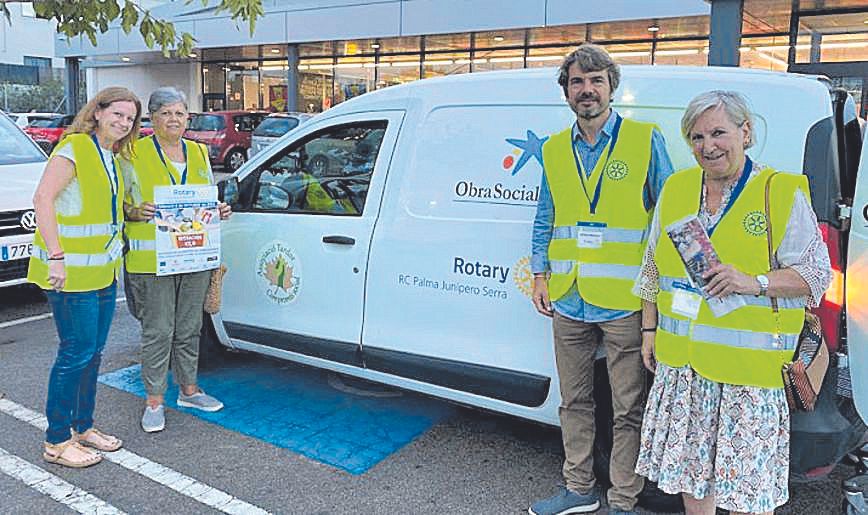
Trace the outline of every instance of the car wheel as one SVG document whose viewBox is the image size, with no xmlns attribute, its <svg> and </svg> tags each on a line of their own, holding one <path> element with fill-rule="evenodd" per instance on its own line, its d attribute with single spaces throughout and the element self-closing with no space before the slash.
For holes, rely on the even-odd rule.
<svg viewBox="0 0 868 515">
<path fill-rule="evenodd" d="M 241 150 L 235 149 L 230 152 L 227 156 L 225 162 L 225 166 L 230 172 L 234 172 L 244 164 L 247 160 L 245 153 Z"/>
<path fill-rule="evenodd" d="M 599 359 L 595 361 L 594 378 L 595 422 L 595 438 L 593 451 L 594 473 L 599 483 L 605 488 L 611 487 L 610 472 L 610 463 L 613 440 L 613 411 L 611 399 L 611 391 L 605 359 Z M 683 502 L 681 496 L 666 493 L 659 489 L 656 483 L 646 479 L 644 487 L 638 498 L 638 504 L 643 508 L 653 512 L 678 513 L 683 511 Z"/>
<path fill-rule="evenodd" d="M 327 172 L 329 168 L 329 161 L 327 157 L 323 155 L 318 155 L 311 158 L 309 163 L 310 171 L 313 175 L 318 176 L 324 176 Z"/>
<path fill-rule="evenodd" d="M 199 367 L 202 368 L 212 367 L 220 364 L 226 357 L 229 352 L 229 350 L 219 342 L 214 328 L 213 321 L 210 314 L 203 312 L 202 326 L 200 331 L 199 350 Z"/>
</svg>

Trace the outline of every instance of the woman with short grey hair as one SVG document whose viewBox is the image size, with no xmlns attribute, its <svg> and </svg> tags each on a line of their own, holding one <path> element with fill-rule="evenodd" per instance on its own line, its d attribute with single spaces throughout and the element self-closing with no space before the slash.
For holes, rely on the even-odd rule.
<svg viewBox="0 0 868 515">
<path fill-rule="evenodd" d="M 682 132 L 699 166 L 675 173 L 667 180 L 655 209 L 647 249 L 633 292 L 643 299 L 642 330 L 642 355 L 645 366 L 655 374 L 644 416 L 636 472 L 654 481 L 667 493 L 682 495 L 687 514 L 714 514 L 717 507 L 737 513 L 771 513 L 788 500 L 789 444 L 789 412 L 781 374 L 782 364 L 791 361 L 806 307 L 817 306 L 830 283 L 831 272 L 828 253 L 811 207 L 807 180 L 803 174 L 778 173 L 768 166 L 754 162 L 744 151 L 755 143 L 751 112 L 745 97 L 732 91 L 710 91 L 693 98 L 682 117 Z M 690 274 L 677 247 L 705 247 L 696 236 L 705 230 L 721 262 L 716 264 L 691 260 Z M 708 297 L 732 303 L 728 312 L 714 311 Z M 770 220 L 765 216 L 765 191 L 768 186 L 771 195 Z M 771 257 L 767 237 L 770 226 L 773 239 Z M 778 298 L 779 312 L 773 310 L 771 298 Z M 689 223 L 691 231 L 680 229 Z"/>
<path fill-rule="evenodd" d="M 210 281 L 210 270 L 157 276 L 154 191 L 156 187 L 179 185 L 206 185 L 214 183 L 207 152 L 203 145 L 182 138 L 187 122 L 188 114 L 185 94 L 174 87 L 161 87 L 152 93 L 147 104 L 155 134 L 137 141 L 133 158 L 123 165 L 126 189 L 124 208 L 127 222 L 124 231 L 130 247 L 125 259 L 134 314 L 142 323 L 142 378 L 148 397 L 141 421 L 143 431 L 152 432 L 163 430 L 165 423 L 164 396 L 167 389 L 168 370 L 171 362 L 174 380 L 180 385 L 177 405 L 208 411 L 222 410 L 223 403 L 199 389 L 197 382 L 198 349 L 205 297 Z M 231 213 L 229 206 L 220 202 L 219 207 L 221 218 L 228 218 Z"/>
</svg>

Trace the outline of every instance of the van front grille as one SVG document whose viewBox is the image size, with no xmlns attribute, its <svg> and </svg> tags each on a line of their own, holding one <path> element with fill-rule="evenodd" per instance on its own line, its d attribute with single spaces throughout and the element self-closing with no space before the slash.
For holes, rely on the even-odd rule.
<svg viewBox="0 0 868 515">
<path fill-rule="evenodd" d="M 35 217 L 33 218 L 34 222 L 34 227 L 30 230 L 22 226 L 21 220 L 23 215 L 29 210 L 22 210 L 18 211 L 12 211 L 0 212 L 0 237 L 5 236 L 28 234 L 35 232 Z"/>
</svg>

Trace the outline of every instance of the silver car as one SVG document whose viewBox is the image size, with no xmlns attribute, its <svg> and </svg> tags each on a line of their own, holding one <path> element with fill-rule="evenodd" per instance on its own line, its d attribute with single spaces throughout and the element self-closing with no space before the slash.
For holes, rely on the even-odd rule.
<svg viewBox="0 0 868 515">
<path fill-rule="evenodd" d="M 300 113 L 274 113 L 265 118 L 257 127 L 252 134 L 248 157 L 252 157 L 272 144 L 279 138 L 302 123 L 311 118 L 312 114 Z"/>
</svg>

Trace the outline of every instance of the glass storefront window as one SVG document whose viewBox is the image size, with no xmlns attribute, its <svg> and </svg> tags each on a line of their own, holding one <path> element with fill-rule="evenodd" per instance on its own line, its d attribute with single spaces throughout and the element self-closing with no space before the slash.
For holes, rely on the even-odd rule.
<svg viewBox="0 0 868 515">
<path fill-rule="evenodd" d="M 786 71 L 789 47 L 789 36 L 775 36 L 773 37 L 743 38 L 740 50 L 740 67 L 782 71 Z M 810 44 L 809 39 L 799 38 L 797 46 L 797 62 L 808 59 Z"/>
<path fill-rule="evenodd" d="M 375 39 L 365 39 L 361 40 L 355 40 L 339 41 L 335 42 L 336 55 L 341 56 L 348 56 L 373 54 L 377 50 L 376 46 L 380 43 Z"/>
<path fill-rule="evenodd" d="M 299 78 L 298 105 L 299 111 L 314 113 L 323 111 L 331 107 L 332 103 L 334 71 L 332 58 L 326 59 L 300 59 L 299 66 Z"/>
<path fill-rule="evenodd" d="M 474 37 L 474 47 L 478 49 L 525 46 L 525 30 L 500 30 L 502 31 L 480 32 L 476 33 Z"/>
<path fill-rule="evenodd" d="M 552 47 L 550 48 L 532 48 L 528 50 L 527 65 L 528 68 L 543 67 L 558 67 L 564 58 L 574 47 Z"/>
<path fill-rule="evenodd" d="M 259 46 L 252 46 L 230 47 L 202 49 L 202 57 L 203 61 L 220 60 L 230 61 L 234 60 L 257 59 L 261 56 Z"/>
<path fill-rule="evenodd" d="M 466 73 L 470 72 L 470 52 L 455 52 L 453 53 L 446 53 L 426 54 L 423 66 L 423 78 L 435 77 L 449 75 Z"/>
<path fill-rule="evenodd" d="M 229 63 L 226 67 L 226 110 L 249 110 L 258 109 L 261 104 L 260 99 L 258 62 L 237 62 L 235 63 Z"/>
<path fill-rule="evenodd" d="M 286 58 L 287 56 L 287 49 L 286 45 L 264 45 L 262 48 L 262 55 L 263 59 Z"/>
<path fill-rule="evenodd" d="M 800 39 L 804 39 L 808 49 L 808 58 L 796 62 L 840 62 L 868 60 L 868 25 L 864 24 L 868 16 L 868 10 L 863 13 L 855 13 L 801 17 L 799 21 Z"/>
<path fill-rule="evenodd" d="M 601 45 L 607 50 L 614 61 L 620 64 L 651 64 L 651 43 L 633 43 L 635 44 Z"/>
<path fill-rule="evenodd" d="M 336 104 L 342 102 L 365 93 L 374 89 L 375 61 L 373 57 L 365 58 L 338 58 L 334 71 L 334 96 Z"/>
<path fill-rule="evenodd" d="M 316 56 L 329 56 L 333 55 L 334 49 L 334 42 L 328 41 L 324 42 L 305 43 L 298 46 L 299 50 L 299 57 Z"/>
<path fill-rule="evenodd" d="M 425 51 L 428 52 L 441 50 L 465 50 L 470 48 L 470 33 L 464 33 L 462 34 L 430 35 L 425 37 Z"/>
<path fill-rule="evenodd" d="M 283 112 L 287 111 L 288 97 L 287 83 L 288 63 L 284 60 L 278 61 L 264 61 L 260 67 L 262 96 L 263 100 L 262 108 L 271 112 Z"/>
<path fill-rule="evenodd" d="M 823 36 L 820 47 L 820 62 L 835 62 L 864 61 L 868 60 L 868 32 L 860 34 L 846 34 Z"/>
<path fill-rule="evenodd" d="M 703 66 L 707 64 L 708 58 L 706 41 L 686 41 L 682 42 L 657 42 L 654 58 L 654 63 L 660 65 L 684 65 Z"/>
<path fill-rule="evenodd" d="M 587 29 L 587 25 L 569 25 L 567 26 L 559 26 L 529 29 L 529 45 L 533 46 L 554 45 L 566 45 L 573 46 L 586 39 Z"/>
<path fill-rule="evenodd" d="M 474 72 L 511 69 L 519 69 L 524 68 L 524 49 L 515 49 L 513 50 L 479 50 L 474 53 L 473 64 L 472 68 Z"/>
<path fill-rule="evenodd" d="M 413 37 L 381 38 L 378 42 L 380 46 L 378 50 L 381 53 L 388 53 L 419 52 L 421 38 L 417 36 Z"/>
<path fill-rule="evenodd" d="M 420 79 L 420 55 L 389 56 L 381 56 L 377 69 L 377 87 L 378 89 Z"/>
</svg>

